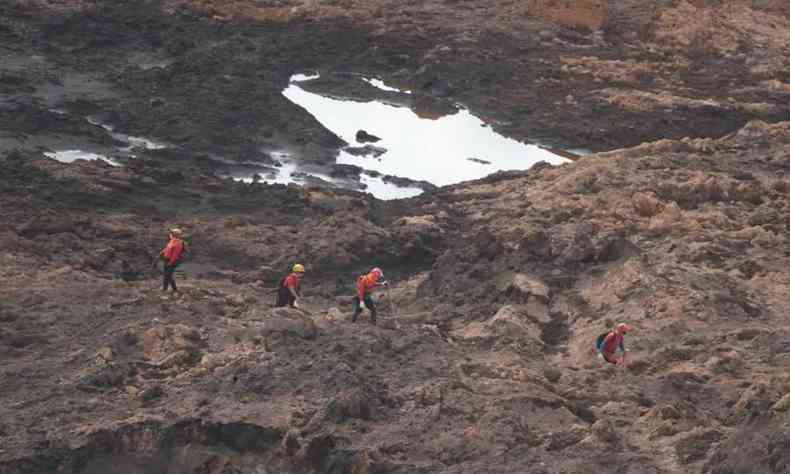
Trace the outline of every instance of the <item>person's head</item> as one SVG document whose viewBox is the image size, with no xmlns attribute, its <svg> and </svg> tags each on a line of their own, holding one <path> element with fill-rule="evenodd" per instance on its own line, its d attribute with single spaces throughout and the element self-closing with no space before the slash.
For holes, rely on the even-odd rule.
<svg viewBox="0 0 790 474">
<path fill-rule="evenodd" d="M 182 230 L 178 228 L 171 228 L 170 231 L 170 237 L 179 239 L 182 238 L 183 234 Z"/>
<path fill-rule="evenodd" d="M 296 263 L 293 267 L 293 272 L 300 278 L 304 276 L 305 270 L 304 266 L 301 264 Z"/>
<path fill-rule="evenodd" d="M 616 326 L 616 332 L 619 334 L 623 335 L 627 333 L 632 330 L 632 327 L 627 324 L 623 323 L 621 323 Z"/>
<path fill-rule="evenodd" d="M 383 276 L 383 272 L 380 268 L 376 267 L 371 270 L 370 274 L 373 275 L 376 281 L 380 280 Z"/>
</svg>

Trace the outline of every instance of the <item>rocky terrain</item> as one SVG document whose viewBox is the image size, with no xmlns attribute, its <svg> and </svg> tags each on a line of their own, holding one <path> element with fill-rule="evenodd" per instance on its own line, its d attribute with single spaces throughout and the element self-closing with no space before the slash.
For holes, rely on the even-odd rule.
<svg viewBox="0 0 790 474">
<path fill-rule="evenodd" d="M 788 223 L 790 151 L 790 12 L 783 1 L 513 2 L 502 0 L 399 2 L 380 0 L 316 1 L 8 1 L 0 3 L 0 387 L 0 473 L 239 474 L 314 473 L 781 473 L 790 471 L 790 352 Z M 331 78 L 363 73 L 414 89 L 413 109 L 440 115 L 462 103 L 509 137 L 600 152 L 562 166 L 542 165 L 430 191 L 412 199 L 384 202 L 351 190 L 235 182 L 222 176 L 241 166 L 276 167 L 275 151 L 288 150 L 305 163 L 331 166 L 342 141 L 280 94 L 293 73 L 320 71 L 324 80 L 314 86 L 335 95 L 363 99 L 383 92 Z M 382 295 L 380 325 L 349 321 L 354 276 L 380 265 L 394 285 Z M 181 296 L 163 295 L 152 262 L 174 224 L 184 228 L 193 251 L 178 273 Z M 601 365 L 592 348 L 596 336 L 621 320 L 633 324 L 627 370 Z M 273 309 L 275 284 L 297 260 L 307 265 L 304 311 Z M 43 154 L 66 147 L 106 154 L 122 167 L 99 161 L 60 163 Z M 166 147 L 152 147 L 130 137 L 145 137 Z"/>
</svg>

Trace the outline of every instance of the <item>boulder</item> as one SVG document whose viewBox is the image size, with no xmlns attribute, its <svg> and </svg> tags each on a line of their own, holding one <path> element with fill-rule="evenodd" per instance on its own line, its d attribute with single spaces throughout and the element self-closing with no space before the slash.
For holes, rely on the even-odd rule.
<svg viewBox="0 0 790 474">
<path fill-rule="evenodd" d="M 371 395 L 362 390 L 353 390 L 339 395 L 330 402 L 327 408 L 327 414 L 336 421 L 341 423 L 350 418 L 366 420 L 371 420 L 374 416 L 375 407 L 372 401 Z"/>
<path fill-rule="evenodd" d="M 523 306 L 508 306 L 501 307 L 493 318 L 482 322 L 476 321 L 452 331 L 452 336 L 461 339 L 495 342 L 503 340 L 516 338 L 531 341 L 530 347 L 538 349 L 542 346 L 541 337 L 542 330 L 539 324 L 531 319 Z"/>
<path fill-rule="evenodd" d="M 154 385 L 137 393 L 137 397 L 142 401 L 147 402 L 152 401 L 163 396 L 165 393 L 161 386 L 157 385 Z"/>
<path fill-rule="evenodd" d="M 334 164 L 331 169 L 330 176 L 337 178 L 341 178 L 359 180 L 360 175 L 362 171 L 362 168 L 358 166 L 345 164 Z"/>
<path fill-rule="evenodd" d="M 574 445 L 579 443 L 587 435 L 587 430 L 582 426 L 576 425 L 565 431 L 554 432 L 547 434 L 545 438 L 547 451 L 560 451 Z"/>
<path fill-rule="evenodd" d="M 386 148 L 374 146 L 369 144 L 364 146 L 358 147 L 347 147 L 343 150 L 354 156 L 371 156 L 376 158 L 384 154 L 388 151 Z"/>
<path fill-rule="evenodd" d="M 632 203 L 637 214 L 644 217 L 651 217 L 658 213 L 662 203 L 652 194 L 642 193 L 635 193 L 632 197 Z"/>
<path fill-rule="evenodd" d="M 472 162 L 484 165 L 489 165 L 492 163 L 489 161 L 477 158 L 471 157 L 469 158 L 467 158 L 467 160 Z"/>
<path fill-rule="evenodd" d="M 356 134 L 356 138 L 357 142 L 361 143 L 372 142 L 377 142 L 382 139 L 374 135 L 370 134 L 364 130 L 359 130 Z"/>
<path fill-rule="evenodd" d="M 526 274 L 517 273 L 513 277 L 512 282 L 508 289 L 512 296 L 515 296 L 522 301 L 526 302 L 533 298 L 539 301 L 546 303 L 550 300 L 551 295 L 550 288 L 541 280 Z"/>
<path fill-rule="evenodd" d="M 777 412 L 787 412 L 790 408 L 790 393 L 785 395 L 778 401 L 773 405 L 772 409 Z"/>
<path fill-rule="evenodd" d="M 243 295 L 239 294 L 232 294 L 234 295 L 229 295 L 225 297 L 225 304 L 232 307 L 243 307 L 246 303 L 246 299 Z"/>
<path fill-rule="evenodd" d="M 662 211 L 651 218 L 649 225 L 649 230 L 655 234 L 662 234 L 670 231 L 679 224 L 683 216 L 683 212 L 677 204 L 674 201 L 664 207 Z"/>
<path fill-rule="evenodd" d="M 306 339 L 315 339 L 317 332 L 316 325 L 312 319 L 296 309 L 288 308 L 275 308 L 272 312 L 272 317 L 264 320 L 260 327 L 261 333 L 264 336 L 291 334 Z"/>
<path fill-rule="evenodd" d="M 106 362 L 111 362 L 114 358 L 114 354 L 113 350 L 109 347 L 102 347 L 97 353 L 97 357 L 101 359 Z"/>
<path fill-rule="evenodd" d="M 167 365 L 179 364 L 198 359 L 203 342 L 200 333 L 195 329 L 182 324 L 164 325 L 153 327 L 146 331 L 143 337 L 143 348 L 145 358 L 157 364 L 167 362 Z"/>
<path fill-rule="evenodd" d="M 593 425 L 591 429 L 594 436 L 599 440 L 607 444 L 613 444 L 618 441 L 619 437 L 613 424 L 609 419 L 598 419 Z"/>
</svg>

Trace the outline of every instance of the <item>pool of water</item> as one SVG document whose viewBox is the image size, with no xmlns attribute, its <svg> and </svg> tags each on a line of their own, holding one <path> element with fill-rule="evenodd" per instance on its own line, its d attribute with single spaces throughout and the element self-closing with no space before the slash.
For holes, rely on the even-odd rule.
<svg viewBox="0 0 790 474">
<path fill-rule="evenodd" d="M 115 132 L 115 127 L 109 124 L 104 123 L 93 117 L 87 117 L 86 120 L 93 125 L 103 128 L 105 130 L 116 140 L 128 143 L 128 146 L 119 148 L 119 150 L 127 152 L 132 150 L 135 148 L 140 148 L 150 150 L 158 150 L 167 148 L 167 145 L 142 137 L 137 137 Z"/>
<path fill-rule="evenodd" d="M 570 160 L 535 145 L 527 144 L 500 135 L 466 109 L 435 119 L 421 118 L 408 107 L 375 101 L 364 102 L 329 98 L 306 90 L 299 85 L 318 76 L 297 75 L 283 92 L 285 97 L 307 110 L 323 125 L 353 146 L 361 146 L 356 141 L 357 131 L 363 130 L 382 139 L 373 145 L 386 149 L 379 157 L 358 156 L 342 151 L 337 159 L 338 163 L 355 165 L 385 174 L 427 181 L 440 186 L 480 178 L 500 170 L 525 170 L 541 160 L 557 165 Z M 361 79 L 383 90 L 398 91 L 377 79 Z M 407 91 L 400 91 L 408 98 Z"/>
<path fill-rule="evenodd" d="M 400 90 L 386 85 L 383 81 L 374 78 L 372 79 L 367 78 L 363 78 L 364 81 L 380 89 L 387 91 L 404 93 L 410 95 L 411 91 L 404 90 Z M 307 78 L 306 80 L 317 78 L 318 77 Z M 304 81 L 305 79 L 301 80 Z"/>
<path fill-rule="evenodd" d="M 285 152 L 270 152 L 270 155 L 282 164 L 278 168 L 258 173 L 260 182 L 284 184 L 308 184 L 312 177 L 338 187 L 348 188 L 350 183 L 323 173 L 309 172 L 300 169 L 289 153 Z M 420 194 L 422 190 L 418 188 L 401 187 L 385 182 L 379 177 L 373 177 L 362 174 L 359 181 L 366 186 L 361 192 L 368 192 L 382 199 L 396 199 L 412 197 Z M 230 174 L 235 180 L 252 183 L 254 179 L 247 171 L 237 174 Z"/>
<path fill-rule="evenodd" d="M 64 163 L 72 163 L 77 160 L 99 160 L 104 161 L 114 166 L 123 166 L 119 162 L 109 157 L 103 153 L 109 153 L 118 156 L 130 158 L 135 158 L 135 155 L 130 153 L 135 149 L 160 150 L 169 146 L 143 137 L 137 137 L 115 132 L 113 126 L 102 122 L 91 116 L 84 118 L 92 125 L 103 128 L 106 132 L 116 140 L 127 143 L 129 145 L 110 149 L 104 148 L 98 149 L 93 152 L 77 149 L 65 149 L 59 150 L 55 147 L 55 151 L 43 153 L 45 156 Z M 51 112 L 61 115 L 68 115 L 67 111 L 60 109 L 51 109 Z"/>
<path fill-rule="evenodd" d="M 90 160 L 88 161 L 99 160 L 104 161 L 114 166 L 119 166 L 121 165 L 104 155 L 80 150 L 62 150 L 64 151 L 46 152 L 43 154 L 48 157 L 64 163 L 72 163 L 77 160 Z"/>
</svg>

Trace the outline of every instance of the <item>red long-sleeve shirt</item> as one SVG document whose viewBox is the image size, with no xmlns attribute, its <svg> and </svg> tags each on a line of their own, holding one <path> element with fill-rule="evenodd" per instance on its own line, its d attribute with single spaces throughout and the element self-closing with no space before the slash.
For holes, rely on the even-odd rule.
<svg viewBox="0 0 790 474">
<path fill-rule="evenodd" d="M 294 272 L 284 279 L 283 284 L 284 288 L 292 289 L 298 292 L 300 285 L 300 276 Z"/>
<path fill-rule="evenodd" d="M 602 347 L 602 352 L 608 354 L 614 354 L 618 347 L 624 351 L 624 336 L 620 334 L 615 331 L 611 331 L 606 337 L 603 342 Z"/>
<path fill-rule="evenodd" d="M 360 301 L 364 300 L 366 296 L 372 293 L 375 288 L 381 286 L 379 282 L 379 275 L 372 272 L 368 274 L 361 277 L 357 280 L 357 284 L 358 296 Z"/>
<path fill-rule="evenodd" d="M 180 239 L 172 238 L 167 245 L 163 250 L 161 254 L 171 266 L 176 264 L 179 260 L 184 252 L 184 242 Z"/>
</svg>

